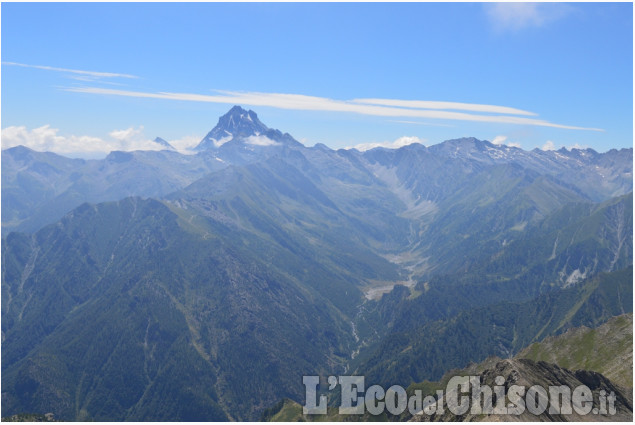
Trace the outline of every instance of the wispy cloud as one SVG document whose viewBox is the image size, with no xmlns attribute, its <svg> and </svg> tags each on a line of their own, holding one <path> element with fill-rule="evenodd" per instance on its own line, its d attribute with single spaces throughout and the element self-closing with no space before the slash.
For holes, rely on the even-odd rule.
<svg viewBox="0 0 635 425">
<path fill-rule="evenodd" d="M 531 112 L 509 107 L 492 105 L 476 104 L 463 103 L 453 102 L 435 101 L 407 100 L 387 99 L 354 99 L 352 102 L 364 104 L 369 104 L 420 109 L 453 110 L 469 111 L 485 113 L 496 113 L 516 115 L 536 116 L 536 113 Z"/>
<path fill-rule="evenodd" d="M 548 140 L 542 147 L 541 149 L 544 151 L 555 150 L 555 145 L 553 141 Z"/>
<path fill-rule="evenodd" d="M 120 73 L 104 72 L 81 70 L 63 68 L 39 65 L 32 65 L 13 62 L 2 62 L 2 65 L 14 66 L 59 72 L 76 75 L 82 77 L 74 77 L 80 80 L 87 81 L 93 81 L 94 79 L 107 78 L 125 78 L 134 79 L 139 77 L 133 75 Z"/>
<path fill-rule="evenodd" d="M 406 124 L 418 125 L 429 126 L 451 127 L 455 127 L 453 125 L 449 124 L 435 123 L 418 121 L 402 120 L 390 120 L 390 122 L 392 122 Z"/>
<path fill-rule="evenodd" d="M 137 128 L 131 127 L 127 129 L 121 130 L 114 130 L 109 133 L 109 136 L 117 140 L 122 141 L 138 140 L 140 136 L 142 136 L 144 126 L 140 126 Z"/>
<path fill-rule="evenodd" d="M 512 142 L 508 141 L 508 137 L 503 135 L 499 135 L 494 138 L 491 143 L 495 145 L 504 145 L 512 147 L 521 148 L 521 144 L 517 142 Z"/>
<path fill-rule="evenodd" d="M 340 100 L 296 94 L 290 94 L 250 92 L 217 91 L 216 95 L 164 92 L 144 92 L 92 87 L 70 87 L 63 90 L 72 92 L 105 95 L 185 101 L 205 102 L 229 104 L 238 104 L 256 106 L 266 106 L 284 109 L 322 111 L 345 112 L 384 117 L 402 117 L 449 120 L 526 125 L 578 130 L 604 131 L 602 129 L 582 127 L 555 123 L 540 119 L 514 115 L 489 115 L 433 109 L 419 109 L 363 103 L 353 100 Z M 457 108 L 461 105 L 468 105 L 475 110 L 502 108 L 506 108 L 497 106 L 441 102 L 446 104 L 450 104 Z M 525 114 L 534 114 L 512 108 L 507 108 L 509 110 L 519 111 Z M 384 100 L 388 102 L 399 102 L 394 100 Z M 463 106 L 464 111 L 468 106 Z M 380 98 L 373 101 L 381 101 Z M 431 102 L 437 104 L 440 102 Z"/>
<path fill-rule="evenodd" d="M 192 150 L 202 141 L 203 135 L 187 135 L 178 139 L 168 140 L 171 146 L 181 153 L 191 154 L 196 152 Z"/>
<path fill-rule="evenodd" d="M 257 146 L 269 146 L 280 145 L 280 143 L 276 142 L 273 140 L 263 135 L 253 135 L 248 137 L 245 139 L 245 143 Z"/>
<path fill-rule="evenodd" d="M 360 151 L 365 151 L 379 147 L 393 149 L 397 149 L 401 147 L 416 143 L 423 144 L 425 140 L 415 136 L 404 136 L 394 141 L 390 142 L 364 143 L 356 145 L 351 147 L 347 147 L 344 149 L 356 149 Z"/>
<path fill-rule="evenodd" d="M 487 3 L 483 5 L 490 22 L 496 31 L 517 31 L 532 27 L 539 27 L 557 20 L 569 14 L 573 9 L 571 6 L 565 4 L 547 3 L 504 2 L 503 2 L 499 3 Z"/>
</svg>

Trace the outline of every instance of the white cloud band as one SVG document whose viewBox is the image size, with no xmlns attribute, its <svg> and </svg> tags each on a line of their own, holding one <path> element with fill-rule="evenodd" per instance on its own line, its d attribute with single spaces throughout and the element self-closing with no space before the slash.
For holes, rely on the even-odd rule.
<svg viewBox="0 0 635 425">
<path fill-rule="evenodd" d="M 472 111 L 486 113 L 496 113 L 518 115 L 536 116 L 537 114 L 532 112 L 521 110 L 514 108 L 502 106 L 478 104 L 461 103 L 455 102 L 433 101 L 408 100 L 386 99 L 354 99 L 352 102 L 358 103 L 410 108 L 421 109 L 455 110 Z"/>
<path fill-rule="evenodd" d="M 72 92 L 105 95 L 173 100 L 274 107 L 282 109 L 324 111 L 357 113 L 365 115 L 389 117 L 402 117 L 436 119 L 538 126 L 576 130 L 605 131 L 601 129 L 559 124 L 535 118 L 529 118 L 524 116 L 504 115 L 488 115 L 433 109 L 412 109 L 417 105 L 431 106 L 435 105 L 450 108 L 486 112 L 497 112 L 504 111 L 527 115 L 533 113 L 516 109 L 491 105 L 466 104 L 449 102 L 403 101 L 385 99 L 339 100 L 295 94 L 248 92 L 217 91 L 218 95 L 210 95 L 187 93 L 157 92 L 144 92 L 92 87 L 70 87 L 63 90 Z M 388 105 L 393 104 L 401 106 L 410 105 L 409 109 Z M 368 104 L 372 101 L 374 103 L 383 103 L 387 105 Z"/>
<path fill-rule="evenodd" d="M 109 133 L 110 139 L 106 140 L 94 136 L 59 135 L 59 130 L 46 125 L 30 130 L 23 126 L 9 126 L 1 130 L 2 150 L 21 145 L 37 151 L 46 151 L 61 154 L 71 154 L 75 155 L 90 154 L 104 154 L 116 150 L 128 151 L 141 150 L 162 150 L 164 147 L 144 137 L 143 132 L 143 126 L 121 130 L 115 130 Z"/>
<path fill-rule="evenodd" d="M 88 77 L 99 78 L 138 78 L 137 76 L 126 74 L 106 72 L 91 71 L 71 69 L 39 65 L 31 65 L 13 62 L 2 62 L 2 65 L 16 66 L 21 67 L 30 68 L 60 72 L 67 73 L 76 74 Z"/>
</svg>

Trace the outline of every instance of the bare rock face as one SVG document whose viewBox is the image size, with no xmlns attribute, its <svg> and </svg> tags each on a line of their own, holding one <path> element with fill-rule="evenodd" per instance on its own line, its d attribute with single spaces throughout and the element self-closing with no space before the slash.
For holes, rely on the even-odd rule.
<svg viewBox="0 0 635 425">
<path fill-rule="evenodd" d="M 526 359 L 507 359 L 499 362 L 479 375 L 471 378 L 467 387 L 467 377 L 463 380 L 466 386 L 455 386 L 455 391 L 446 391 L 444 403 L 445 407 L 444 411 L 429 415 L 424 413 L 413 416 L 412 421 L 586 421 L 633 421 L 632 389 L 627 389 L 615 384 L 599 373 L 585 370 L 571 371 L 543 361 L 536 362 Z M 457 396 L 465 395 L 469 401 L 469 408 L 450 408 L 453 399 L 461 401 Z M 497 397 L 504 389 L 505 400 L 497 402 Z M 560 389 L 562 395 L 555 396 L 555 387 Z M 474 388 L 491 388 L 491 393 L 486 390 L 480 391 Z M 475 400 L 479 400 L 478 408 Z M 503 409 L 496 413 L 497 408 Z M 524 392 L 517 389 L 524 388 Z"/>
</svg>

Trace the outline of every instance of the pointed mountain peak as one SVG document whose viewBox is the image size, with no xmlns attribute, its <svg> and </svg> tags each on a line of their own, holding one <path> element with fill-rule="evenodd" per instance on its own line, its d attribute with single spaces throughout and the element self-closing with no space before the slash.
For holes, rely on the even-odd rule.
<svg viewBox="0 0 635 425">
<path fill-rule="evenodd" d="M 219 122 L 215 128 L 219 128 L 236 136 L 245 136 L 257 135 L 264 132 L 269 129 L 258 118 L 256 113 L 251 110 L 247 111 L 241 107 L 236 105 L 229 110 L 226 114 L 219 118 Z"/>
<path fill-rule="evenodd" d="M 238 105 L 234 105 L 228 112 L 226 115 L 237 114 L 247 113 L 248 111 Z"/>
<path fill-rule="evenodd" d="M 255 112 L 251 110 L 247 110 L 238 105 L 234 105 L 225 115 L 226 116 L 240 116 L 245 115 L 250 113 L 255 115 Z"/>
<path fill-rule="evenodd" d="M 270 129 L 260 121 L 256 113 L 251 110 L 246 110 L 236 104 L 225 114 L 219 118 L 218 123 L 203 139 L 194 150 L 203 151 L 210 149 L 215 149 L 232 140 L 238 140 L 245 139 L 251 136 L 260 136 Z"/>
<path fill-rule="evenodd" d="M 170 150 L 175 150 L 175 148 L 168 142 L 164 139 L 160 137 L 156 137 L 154 140 L 154 142 Z"/>
<path fill-rule="evenodd" d="M 236 148 L 252 150 L 256 147 L 285 146 L 303 146 L 288 134 L 269 128 L 259 120 L 257 114 L 251 110 L 246 110 L 239 106 L 234 106 L 224 115 L 220 117 L 218 123 L 201 141 L 195 149 L 197 151 L 215 150 L 223 147 L 223 150 Z"/>
</svg>

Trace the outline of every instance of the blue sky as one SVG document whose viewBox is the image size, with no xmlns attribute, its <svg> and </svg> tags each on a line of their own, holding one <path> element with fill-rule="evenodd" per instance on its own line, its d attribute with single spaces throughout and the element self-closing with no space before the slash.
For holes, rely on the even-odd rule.
<svg viewBox="0 0 635 425">
<path fill-rule="evenodd" d="M 255 111 L 266 125 L 288 132 L 308 146 L 321 142 L 335 148 L 367 144 L 397 145 L 417 140 L 428 145 L 465 135 L 520 146 L 525 149 L 580 146 L 603 150 L 633 146 L 633 12 L 631 3 L 541 3 L 537 4 L 421 3 L 274 3 L 2 3 L 2 148 L 21 143 L 42 150 L 93 155 L 115 149 L 152 149 L 151 139 L 159 135 L 185 150 L 202 138 L 234 103 Z"/>
</svg>

